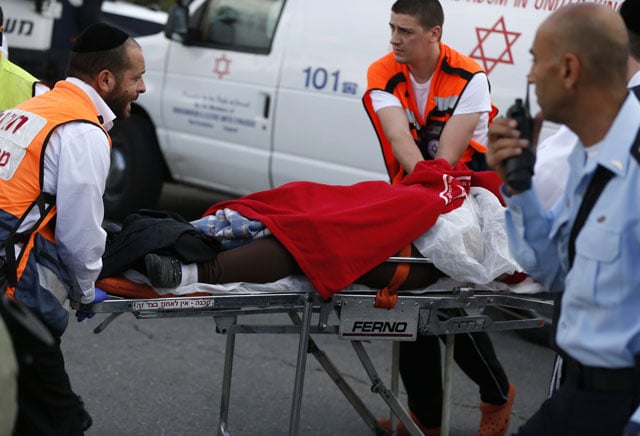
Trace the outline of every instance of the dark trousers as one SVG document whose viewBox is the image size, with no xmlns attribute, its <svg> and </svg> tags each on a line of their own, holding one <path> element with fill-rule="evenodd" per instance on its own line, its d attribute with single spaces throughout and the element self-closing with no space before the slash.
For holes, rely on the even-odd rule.
<svg viewBox="0 0 640 436">
<path fill-rule="evenodd" d="M 66 372 L 59 338 L 56 339 L 53 345 L 47 345 L 32 337 L 28 331 L 18 328 L 13 328 L 11 334 L 18 363 L 18 414 L 14 428 L 13 436 L 74 436 L 83 434 L 82 425 L 83 412 L 78 396 L 72 391 L 69 379 Z"/>
<path fill-rule="evenodd" d="M 421 336 L 414 342 L 400 342 L 400 372 L 408 397 L 408 406 L 425 427 L 432 428 L 440 427 L 442 408 L 442 376 L 440 343 L 437 336 Z M 466 375 L 479 386 L 481 401 L 492 404 L 504 404 L 508 398 L 509 382 L 504 370 L 498 360 L 489 336 L 486 332 L 458 334 L 454 335 L 454 360 Z"/>
<path fill-rule="evenodd" d="M 521 436 L 583 436 L 622 435 L 624 428 L 635 409 L 635 396 L 633 392 L 605 392 L 578 388 L 574 383 L 564 382 L 554 394 L 542 404 L 540 408 L 524 425 L 520 427 L 516 435 Z"/>
</svg>

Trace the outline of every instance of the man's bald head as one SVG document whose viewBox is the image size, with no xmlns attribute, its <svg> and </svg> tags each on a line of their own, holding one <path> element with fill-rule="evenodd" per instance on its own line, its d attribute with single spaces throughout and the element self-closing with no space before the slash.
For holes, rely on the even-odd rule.
<svg viewBox="0 0 640 436">
<path fill-rule="evenodd" d="M 579 59 L 585 74 L 584 78 L 591 83 L 600 86 L 613 86 L 626 85 L 627 79 L 627 65 L 629 53 L 629 43 L 627 31 L 623 20 L 620 15 L 609 8 L 595 3 L 570 4 L 561 8 L 549 17 L 540 27 L 539 32 L 544 32 L 552 43 L 554 54 L 560 57 L 567 53 L 571 53 Z"/>
</svg>

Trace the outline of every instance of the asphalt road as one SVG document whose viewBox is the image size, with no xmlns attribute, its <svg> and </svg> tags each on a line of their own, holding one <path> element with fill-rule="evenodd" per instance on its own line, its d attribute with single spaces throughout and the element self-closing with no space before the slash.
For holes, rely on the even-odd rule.
<svg viewBox="0 0 640 436">
<path fill-rule="evenodd" d="M 217 431 L 226 336 L 215 332 L 215 321 L 209 317 L 171 318 L 138 320 L 129 314 L 120 316 L 103 332 L 97 335 L 91 331 L 107 316 L 99 314 L 89 321 L 78 323 L 73 319 L 62 340 L 68 371 L 75 389 L 83 398 L 95 421 L 87 436 L 215 435 Z M 287 435 L 288 431 L 298 340 L 296 335 L 239 335 L 236 342 L 229 421 L 231 435 Z M 509 432 L 515 431 L 537 408 L 544 399 L 554 354 L 548 349 L 525 341 L 511 331 L 491 334 L 497 353 L 516 388 L 516 396 Z M 314 358 L 310 355 L 307 363 L 299 435 L 318 436 L 341 435 L 357 436 L 373 434 Z M 347 381 L 376 416 L 387 414 L 384 401 L 371 391 L 371 383 L 350 344 L 334 335 L 316 335 L 314 339 L 340 370 Z M 456 367 L 454 371 L 451 418 L 451 435 L 475 435 L 480 419 L 478 388 Z M 180 211 L 187 218 L 196 218 L 212 203 L 222 198 L 208 193 L 168 186 L 158 207 Z M 375 341 L 365 345 L 383 381 L 388 382 L 391 372 L 391 342 Z M 261 320 L 265 322 L 286 322 L 282 315 L 266 315 Z M 401 401 L 406 405 L 406 397 L 401 390 Z"/>
</svg>

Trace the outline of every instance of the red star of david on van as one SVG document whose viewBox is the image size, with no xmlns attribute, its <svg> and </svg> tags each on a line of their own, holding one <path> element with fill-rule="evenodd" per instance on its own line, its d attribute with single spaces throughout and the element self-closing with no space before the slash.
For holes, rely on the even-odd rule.
<svg viewBox="0 0 640 436">
<path fill-rule="evenodd" d="M 477 27 L 476 32 L 479 43 L 470 54 L 470 57 L 481 62 L 487 74 L 491 72 L 498 63 L 509 64 L 513 65 L 513 57 L 511 52 L 511 48 L 521 34 L 520 32 L 507 31 L 503 15 L 491 28 L 485 28 Z M 494 55 L 502 50 L 498 56 Z M 504 45 L 501 41 L 504 40 Z"/>
<path fill-rule="evenodd" d="M 229 68 L 231 61 L 230 59 L 226 57 L 226 54 L 223 54 L 222 56 L 215 59 L 214 73 L 217 74 L 218 78 L 221 79 L 226 75 L 230 74 Z"/>
</svg>

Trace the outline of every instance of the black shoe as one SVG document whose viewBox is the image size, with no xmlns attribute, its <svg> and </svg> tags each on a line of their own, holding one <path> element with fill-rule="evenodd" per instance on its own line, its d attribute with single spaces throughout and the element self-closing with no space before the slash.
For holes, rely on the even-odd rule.
<svg viewBox="0 0 640 436">
<path fill-rule="evenodd" d="M 144 258 L 147 275 L 151 282 L 152 286 L 160 288 L 175 288 L 180 284 L 182 277 L 182 271 L 180 261 L 172 257 L 159 255 L 154 253 L 149 253 Z"/>
</svg>

